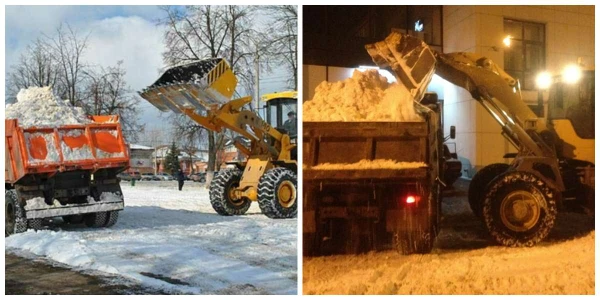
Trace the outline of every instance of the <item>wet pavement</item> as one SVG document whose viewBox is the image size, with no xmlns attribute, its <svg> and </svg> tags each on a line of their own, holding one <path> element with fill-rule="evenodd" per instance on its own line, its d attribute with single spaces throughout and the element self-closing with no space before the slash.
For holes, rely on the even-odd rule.
<svg viewBox="0 0 600 300">
<path fill-rule="evenodd" d="M 51 295 L 55 294 L 66 295 L 122 295 L 145 294 L 164 294 L 164 292 L 143 288 L 134 284 L 129 284 L 123 279 L 115 277 L 103 276 L 82 273 L 66 268 L 51 264 L 40 258 L 26 258 L 5 252 L 5 295 Z"/>
</svg>

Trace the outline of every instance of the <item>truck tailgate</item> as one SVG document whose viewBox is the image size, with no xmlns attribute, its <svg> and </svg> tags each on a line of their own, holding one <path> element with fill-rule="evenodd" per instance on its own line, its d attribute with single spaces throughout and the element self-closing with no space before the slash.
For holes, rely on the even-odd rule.
<svg viewBox="0 0 600 300">
<path fill-rule="evenodd" d="M 428 130 L 426 122 L 303 122 L 303 157 L 304 161 L 303 172 L 303 180 L 316 180 L 329 179 L 333 180 L 362 179 L 422 178 L 427 176 L 427 168 L 385 169 L 328 170 L 316 170 L 311 168 L 324 164 L 352 164 L 364 160 L 389 160 L 397 162 L 427 162 L 427 150 Z"/>
</svg>

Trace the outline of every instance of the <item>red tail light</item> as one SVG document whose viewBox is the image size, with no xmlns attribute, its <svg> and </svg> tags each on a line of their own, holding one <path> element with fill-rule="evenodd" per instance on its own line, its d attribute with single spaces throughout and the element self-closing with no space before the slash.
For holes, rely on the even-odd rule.
<svg viewBox="0 0 600 300">
<path fill-rule="evenodd" d="M 405 202 L 408 204 L 412 204 L 417 202 L 421 199 L 420 198 L 419 196 L 409 195 L 405 198 Z"/>
</svg>

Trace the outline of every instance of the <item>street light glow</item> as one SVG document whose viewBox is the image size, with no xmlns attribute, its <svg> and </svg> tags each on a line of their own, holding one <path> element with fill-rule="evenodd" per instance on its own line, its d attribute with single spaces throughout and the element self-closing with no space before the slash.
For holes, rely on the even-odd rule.
<svg viewBox="0 0 600 300">
<path fill-rule="evenodd" d="M 548 89 L 552 82 L 552 77 L 549 72 L 544 72 L 546 71 L 539 73 L 536 78 L 536 84 L 538 88 L 538 89 L 543 90 Z"/>
<path fill-rule="evenodd" d="M 508 35 L 503 39 L 503 43 L 506 47 L 510 47 L 511 43 L 512 36 Z"/>
<path fill-rule="evenodd" d="M 581 78 L 582 74 L 581 75 L 581 70 L 577 65 L 573 64 L 572 65 L 568 65 L 563 71 L 562 75 L 563 81 L 570 84 L 575 83 Z"/>
</svg>

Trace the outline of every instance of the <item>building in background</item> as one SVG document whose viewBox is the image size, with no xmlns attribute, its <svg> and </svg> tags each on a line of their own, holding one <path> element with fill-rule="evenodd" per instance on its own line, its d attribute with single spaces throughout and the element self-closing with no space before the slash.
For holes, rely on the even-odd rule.
<svg viewBox="0 0 600 300">
<path fill-rule="evenodd" d="M 544 112 L 537 109 L 538 93 L 535 83 L 535 76 L 544 70 L 557 75 L 569 64 L 580 63 L 586 68 L 594 68 L 595 61 L 594 6 L 303 6 L 303 100 L 311 99 L 318 84 L 323 81 L 338 81 L 350 77 L 355 68 L 374 65 L 363 46 L 383 39 L 394 29 L 419 37 L 438 51 L 449 52 L 472 52 L 488 57 L 520 81 L 523 98 L 539 116 Z M 429 91 L 436 92 L 444 104 L 444 128 L 447 135 L 452 124 L 456 126 L 456 149 L 463 166 L 463 176 L 471 177 L 482 167 L 495 162 L 508 162 L 504 154 L 517 151 L 502 137 L 500 127 L 488 113 L 466 91 L 434 75 Z M 544 105 L 548 98 L 547 92 L 542 92 Z M 506 46 L 504 40 L 509 36 L 510 46 Z"/>
</svg>

